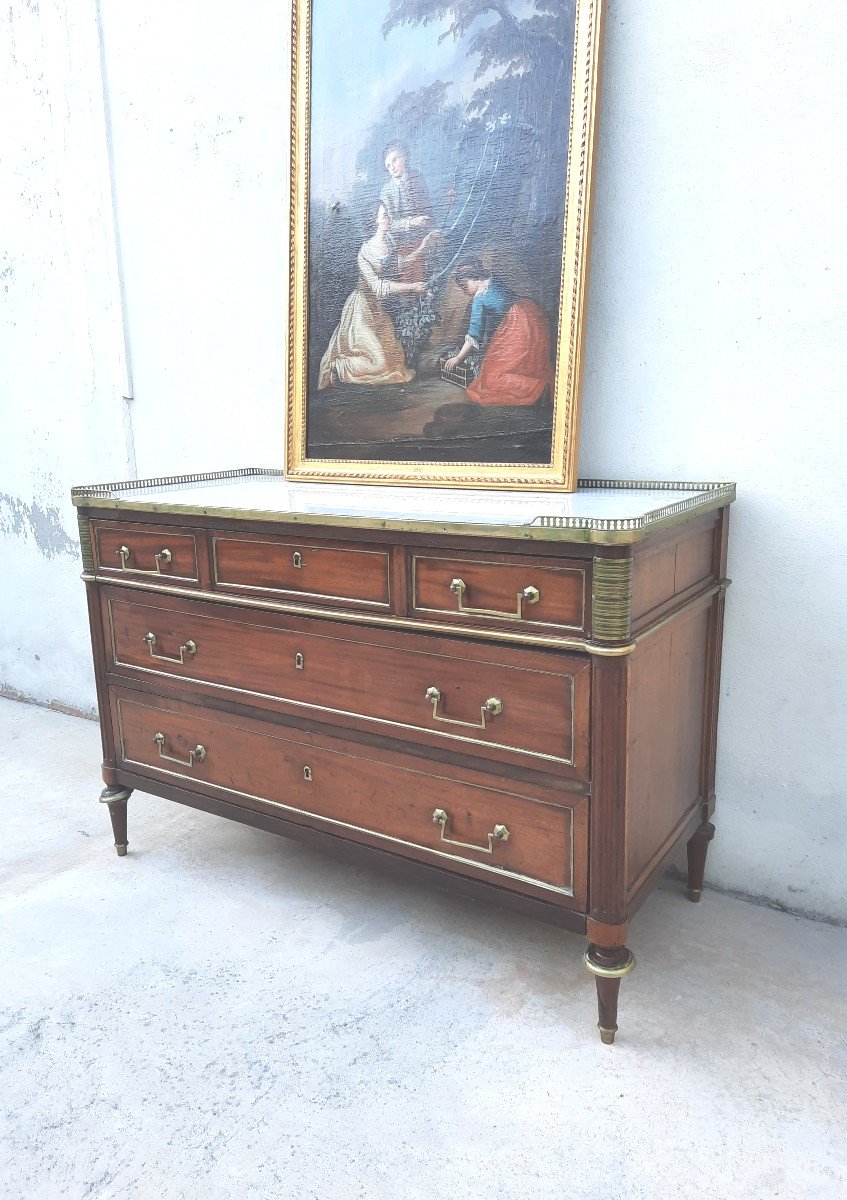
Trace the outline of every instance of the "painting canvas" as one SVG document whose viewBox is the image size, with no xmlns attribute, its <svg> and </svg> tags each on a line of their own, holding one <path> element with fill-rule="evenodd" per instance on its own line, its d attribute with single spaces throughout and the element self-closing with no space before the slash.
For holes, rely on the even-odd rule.
<svg viewBox="0 0 847 1200">
<path fill-rule="evenodd" d="M 569 489 L 575 485 L 582 327 L 601 12 L 594 0 L 295 0 L 293 58 L 292 231 L 287 470 L 291 477 L 355 481 Z"/>
</svg>

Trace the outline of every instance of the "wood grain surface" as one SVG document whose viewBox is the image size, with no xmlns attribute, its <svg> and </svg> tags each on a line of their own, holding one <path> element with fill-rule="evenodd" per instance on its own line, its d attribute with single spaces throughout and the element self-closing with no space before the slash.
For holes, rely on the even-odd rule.
<svg viewBox="0 0 847 1200">
<path fill-rule="evenodd" d="M 112 589 L 104 593 L 105 645 L 112 671 L 123 676 L 150 672 L 161 678 L 191 680 L 193 689 L 222 690 L 262 707 L 283 707 L 344 725 L 373 726 L 378 723 L 406 741 L 458 743 L 477 756 L 519 762 L 534 759 L 540 768 L 583 778 L 587 772 L 589 663 L 577 656 L 468 643 L 431 636 L 357 629 L 338 622 L 249 611 L 167 596 L 147 598 Z M 502 713 L 483 719 L 481 708 L 492 697 L 502 701 Z M 441 690 L 437 715 L 425 694 L 431 686 Z M 154 658 L 145 639 L 150 632 L 157 638 Z M 197 652 L 180 656 L 180 647 L 193 642 Z"/>
<path fill-rule="evenodd" d="M 306 821 L 317 817 L 348 835 L 388 841 L 405 850 L 449 858 L 457 870 L 473 865 L 503 886 L 537 881 L 556 890 L 555 901 L 579 907 L 584 903 L 588 801 L 581 797 L 563 804 L 563 797 L 540 787 L 503 786 L 502 781 L 483 774 L 469 780 L 467 775 L 402 754 L 363 752 L 364 748 L 319 735 L 275 727 L 253 719 L 213 713 L 197 705 L 115 688 L 111 704 L 121 766 L 180 780 L 193 789 L 221 789 L 233 803 L 260 810 L 268 806 L 284 808 L 290 820 Z M 433 820 L 434 810 L 443 809 L 449 818 L 442 838 L 440 825 Z M 488 839 L 498 825 L 507 827 L 508 839 Z"/>
<path fill-rule="evenodd" d="M 194 533 L 176 532 L 171 528 L 97 521 L 93 523 L 95 564 L 98 574 L 119 576 L 124 575 L 134 579 L 148 577 L 155 583 L 177 583 L 183 586 L 200 583 L 198 564 L 197 539 Z M 168 549 L 172 556 L 170 563 L 160 560 L 158 572 L 156 555 Z M 122 560 L 118 552 L 124 546 L 131 551 L 126 560 L 126 570 L 122 566 Z"/>
<path fill-rule="evenodd" d="M 491 627 L 537 626 L 581 634 L 587 627 L 589 593 L 586 565 L 577 561 L 536 558 L 519 559 L 509 555 L 454 554 L 411 556 L 412 612 L 417 616 L 427 615 L 439 620 Z M 463 608 L 491 610 L 499 615 L 469 613 L 459 609 L 458 597 L 449 585 L 458 577 L 466 584 L 462 600 Z M 517 618 L 518 596 L 528 587 L 535 587 L 540 595 L 537 603 L 521 603 L 521 617 Z"/>
<path fill-rule="evenodd" d="M 211 534 L 213 576 L 215 589 L 318 600 L 356 603 L 383 609 L 390 608 L 390 552 L 383 548 L 355 547 L 297 539 L 276 539 L 245 536 L 237 537 L 221 532 Z"/>
</svg>

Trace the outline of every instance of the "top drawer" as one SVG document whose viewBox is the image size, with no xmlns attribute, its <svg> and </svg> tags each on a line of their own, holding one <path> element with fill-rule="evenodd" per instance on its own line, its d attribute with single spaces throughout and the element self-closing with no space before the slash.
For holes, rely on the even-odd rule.
<svg viewBox="0 0 847 1200">
<path fill-rule="evenodd" d="M 413 556 L 411 562 L 412 607 L 414 612 L 432 619 L 472 625 L 538 627 L 578 633 L 584 632 L 587 626 L 586 577 L 587 565 L 576 559 L 563 563 L 557 560 L 494 554 L 425 554 Z"/>
<path fill-rule="evenodd" d="M 212 568 L 214 585 L 217 590 L 235 593 L 247 593 L 316 602 L 348 603 L 379 610 L 389 610 L 391 606 L 390 581 L 390 554 L 388 550 L 370 546 L 351 546 L 328 542 L 316 543 L 305 540 L 282 540 L 219 532 L 212 535 Z"/>
<path fill-rule="evenodd" d="M 176 533 L 172 527 L 100 521 L 94 521 L 93 526 L 93 544 L 97 573 L 109 577 L 146 578 L 159 582 L 199 585 L 197 540 L 194 532 L 182 530 Z"/>
</svg>

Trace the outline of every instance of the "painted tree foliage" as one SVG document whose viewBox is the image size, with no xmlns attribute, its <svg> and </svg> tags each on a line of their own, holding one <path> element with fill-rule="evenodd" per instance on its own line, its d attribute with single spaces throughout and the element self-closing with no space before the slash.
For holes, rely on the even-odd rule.
<svg viewBox="0 0 847 1200">
<path fill-rule="evenodd" d="M 451 24 L 437 36 L 441 42 L 449 38 L 464 43 L 468 57 L 476 61 L 475 78 L 479 83 L 467 106 L 466 116 L 469 127 L 499 124 L 504 131 L 500 170 L 504 179 L 498 181 L 492 206 L 499 229 L 505 222 L 497 219 L 497 208 L 510 208 L 516 222 L 528 222 L 534 227 L 561 226 L 564 199 L 563 186 L 567 157 L 566 139 L 572 79 L 574 0 L 538 0 L 520 5 L 524 15 L 519 16 L 510 0 L 459 0 L 451 5 L 432 0 L 391 0 L 382 31 L 386 38 L 400 25 Z"/>
<path fill-rule="evenodd" d="M 363 233 L 358 219 L 385 184 L 384 149 L 389 140 L 401 137 L 410 147 L 412 164 L 425 176 L 431 193 L 436 224 L 446 235 L 437 266 L 436 288 L 448 286 L 450 269 L 462 255 L 481 254 L 513 278 L 516 289 L 539 303 L 554 324 L 558 314 L 573 54 L 574 0 L 460 0 L 449 4 L 433 0 L 390 0 L 380 32 L 389 45 L 394 31 L 404 25 L 432 28 L 434 58 L 437 62 L 438 46 L 450 40 L 460 45 L 473 68 L 474 90 L 463 105 L 450 100 L 452 80 L 446 75 L 428 86 L 399 93 L 363 135 L 352 195 L 336 205 L 312 205 L 312 267 L 325 281 L 334 266 L 339 304 L 356 281 L 355 255 Z M 323 343 L 339 313 L 313 308 L 317 343 Z M 375 21 L 374 37 L 381 36 Z"/>
</svg>

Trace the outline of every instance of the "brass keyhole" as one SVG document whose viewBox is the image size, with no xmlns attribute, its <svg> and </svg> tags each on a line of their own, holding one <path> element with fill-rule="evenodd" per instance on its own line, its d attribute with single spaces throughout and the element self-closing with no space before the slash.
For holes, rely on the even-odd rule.
<svg viewBox="0 0 847 1200">
<path fill-rule="evenodd" d="M 312 781 L 312 769 L 308 766 L 304 766 L 304 781 Z"/>
<path fill-rule="evenodd" d="M 295 668 L 300 670 L 304 669 L 304 655 L 298 651 L 295 655 Z"/>
</svg>

